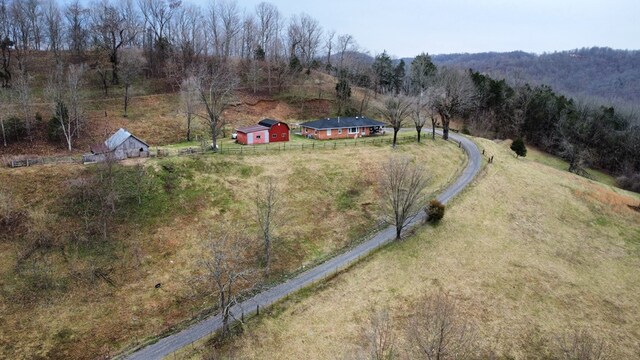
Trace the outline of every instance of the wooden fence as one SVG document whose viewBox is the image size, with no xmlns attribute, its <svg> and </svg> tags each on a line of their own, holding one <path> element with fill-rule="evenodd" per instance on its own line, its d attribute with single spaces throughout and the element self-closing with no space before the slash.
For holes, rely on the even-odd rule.
<svg viewBox="0 0 640 360">
<path fill-rule="evenodd" d="M 75 163 L 82 164 L 82 157 L 30 157 L 26 158 L 22 157 L 20 158 L 12 158 L 4 161 L 6 165 L 12 168 L 25 167 L 37 165 L 52 164 L 71 163 Z"/>
<path fill-rule="evenodd" d="M 287 143 L 283 142 L 257 145 L 238 145 L 236 144 L 219 146 L 217 154 L 232 154 L 241 155 L 262 154 L 286 151 L 306 151 L 328 149 L 342 149 L 351 147 L 366 146 L 374 146 L 391 145 L 393 141 L 392 136 L 381 138 L 366 138 L 353 140 L 349 139 L 333 141 L 325 141 L 317 140 L 307 143 Z M 14 168 L 48 164 L 73 163 L 81 164 L 90 162 L 83 156 L 69 156 L 67 157 L 28 157 L 10 158 L 3 161 L 7 166 Z M 149 157 L 164 157 L 189 156 L 207 154 L 213 154 L 211 150 L 200 147 L 183 148 L 175 149 L 157 147 L 159 148 L 149 150 Z M 416 136 L 402 136 L 397 139 L 397 144 L 416 142 Z"/>
</svg>

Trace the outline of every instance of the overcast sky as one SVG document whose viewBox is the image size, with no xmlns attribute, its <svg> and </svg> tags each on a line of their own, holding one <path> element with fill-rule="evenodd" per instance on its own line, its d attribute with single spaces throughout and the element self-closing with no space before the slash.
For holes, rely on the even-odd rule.
<svg viewBox="0 0 640 360">
<path fill-rule="evenodd" d="M 609 47 L 619 49 L 640 49 L 640 0 L 429 0 L 272 0 L 284 16 L 305 12 L 318 20 L 324 29 L 334 30 L 339 34 L 348 33 L 353 35 L 361 46 L 374 54 L 386 50 L 389 54 L 399 57 L 413 56 L 424 51 L 433 54 L 465 52 L 508 51 L 518 50 L 539 53 L 595 46 Z M 260 0 L 239 0 L 239 5 L 251 12 Z M 199 0 L 200 4 L 207 0 Z"/>
</svg>

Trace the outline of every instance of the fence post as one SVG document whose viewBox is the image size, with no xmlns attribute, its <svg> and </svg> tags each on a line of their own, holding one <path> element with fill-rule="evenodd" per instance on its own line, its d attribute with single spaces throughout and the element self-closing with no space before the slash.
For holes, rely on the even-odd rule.
<svg viewBox="0 0 640 360">
<path fill-rule="evenodd" d="M 316 142 L 312 143 L 312 149 L 316 148 L 315 147 L 315 143 Z"/>
<path fill-rule="evenodd" d="M 256 307 L 256 315 L 259 316 L 259 304 L 257 304 Z"/>
<path fill-rule="evenodd" d="M 334 142 L 334 149 L 336 149 L 337 144 L 338 143 Z"/>
</svg>

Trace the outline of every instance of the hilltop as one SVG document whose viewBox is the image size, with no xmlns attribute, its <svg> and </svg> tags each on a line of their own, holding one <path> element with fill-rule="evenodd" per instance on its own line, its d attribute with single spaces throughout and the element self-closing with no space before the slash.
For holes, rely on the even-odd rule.
<svg viewBox="0 0 640 360">
<path fill-rule="evenodd" d="M 520 51 L 508 52 L 493 52 L 469 54 L 444 54 L 431 56 L 435 64 L 473 70 L 487 73 L 493 76 L 536 85 L 545 84 L 571 97 L 594 99 L 605 103 L 622 104 L 635 107 L 640 101 L 640 50 L 618 50 L 607 48 L 592 47 L 537 55 Z"/>
</svg>

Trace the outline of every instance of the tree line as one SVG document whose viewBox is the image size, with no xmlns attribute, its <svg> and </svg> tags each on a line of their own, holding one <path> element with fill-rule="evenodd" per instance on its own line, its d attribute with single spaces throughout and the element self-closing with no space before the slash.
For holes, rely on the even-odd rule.
<svg viewBox="0 0 640 360">
<path fill-rule="evenodd" d="M 106 94 L 115 84 L 123 90 L 125 117 L 129 103 L 129 88 L 137 76 L 161 78 L 181 92 L 182 110 L 187 123 L 186 139 L 191 140 L 191 124 L 194 119 L 202 119 L 209 129 L 213 150 L 226 122 L 223 114 L 240 83 L 254 90 L 283 91 L 291 79 L 318 70 L 337 77 L 335 98 L 336 114 L 351 116 L 375 113 L 391 124 L 395 133 L 408 124 L 415 125 L 419 138 L 424 125 L 441 126 L 447 140 L 451 121 L 455 119 L 462 121 L 462 130 L 489 137 L 524 138 L 526 142 L 567 160 L 571 171 L 582 173 L 588 165 L 629 177 L 640 172 L 639 133 L 636 117 L 609 106 L 579 102 L 558 93 L 548 86 L 497 79 L 483 73 L 435 65 L 430 54 L 422 53 L 409 62 L 394 60 L 386 51 L 371 58 L 352 36 L 325 30 L 316 19 L 304 13 L 286 17 L 272 4 L 263 2 L 250 9 L 242 9 L 235 0 L 215 1 L 204 7 L 185 2 L 161 0 L 97 1 L 87 5 L 78 1 L 65 4 L 52 0 L 0 0 L 1 85 L 12 90 L 0 92 L 3 102 L 3 114 L 13 113 L 15 118 L 0 121 L 4 144 L 25 135 L 31 140 L 36 115 L 32 112 L 33 74 L 37 54 L 45 51 L 52 55 L 55 70 L 49 74 L 46 95 L 53 102 L 49 133 L 51 138 L 63 141 L 72 150 L 74 138 L 80 137 L 86 117 L 82 107 L 83 88 L 91 74 Z M 370 109 L 370 100 L 383 95 L 382 108 Z M 359 98 L 352 97 L 352 86 L 359 87 Z"/>
</svg>

